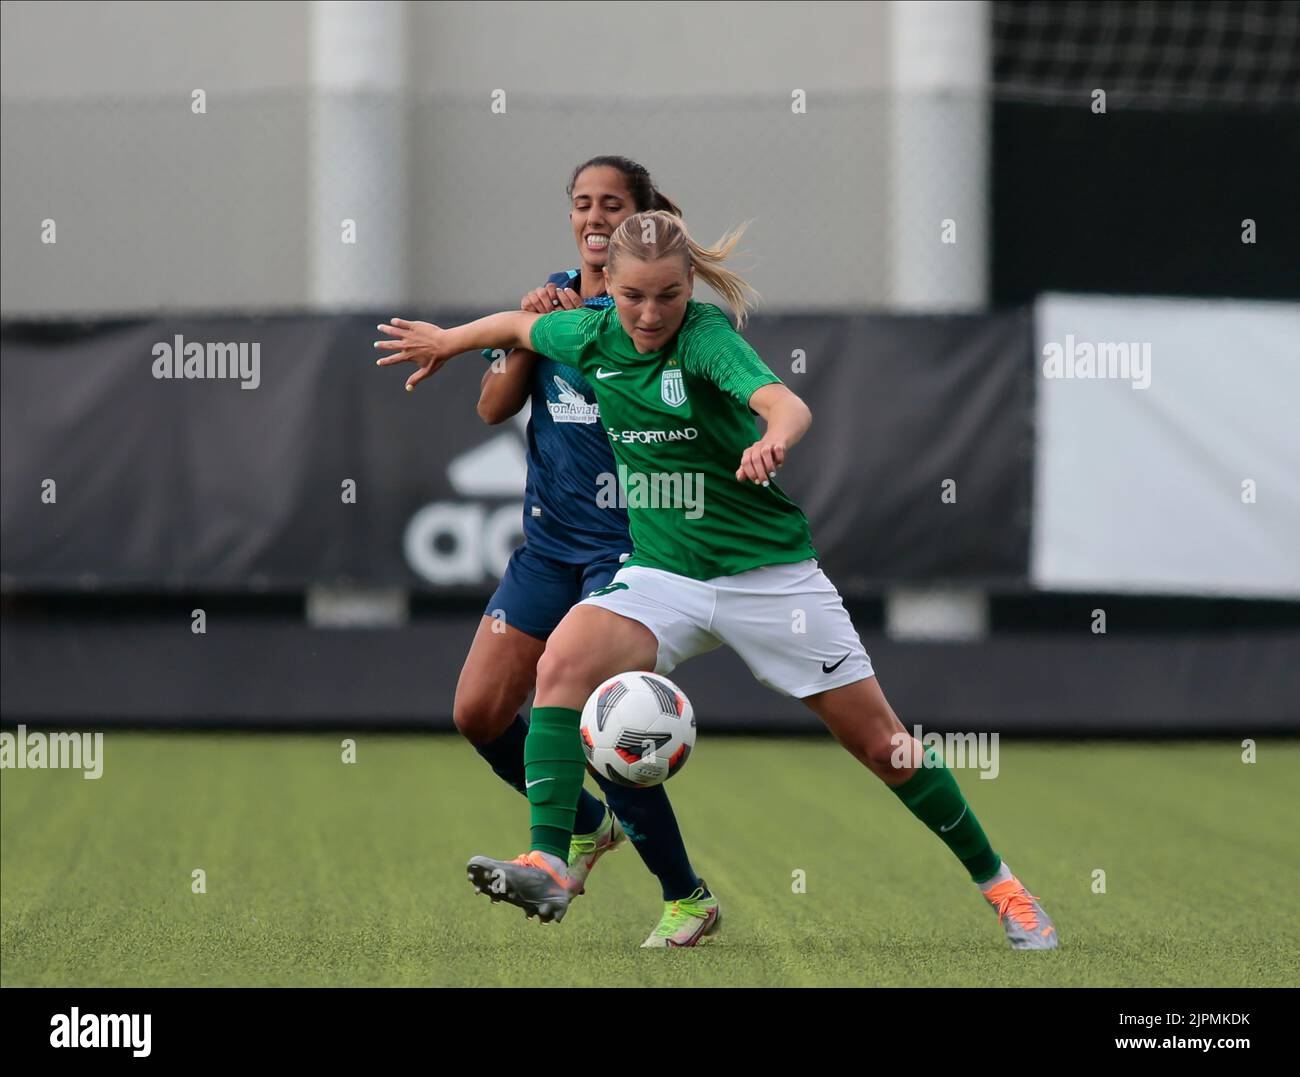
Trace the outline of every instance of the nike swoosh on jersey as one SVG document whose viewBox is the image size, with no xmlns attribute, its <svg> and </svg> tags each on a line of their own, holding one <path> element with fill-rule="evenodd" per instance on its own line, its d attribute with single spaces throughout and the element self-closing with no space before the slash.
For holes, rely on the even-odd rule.
<svg viewBox="0 0 1300 1077">
<path fill-rule="evenodd" d="M 611 377 L 616 376 L 622 373 L 622 371 L 608 371 L 598 368 L 596 372 L 596 375 L 599 380 L 604 380 Z"/>
<path fill-rule="evenodd" d="M 832 665 L 822 664 L 822 672 L 828 674 L 834 671 L 849 657 L 849 653 L 846 653 L 843 657 Z"/>
</svg>

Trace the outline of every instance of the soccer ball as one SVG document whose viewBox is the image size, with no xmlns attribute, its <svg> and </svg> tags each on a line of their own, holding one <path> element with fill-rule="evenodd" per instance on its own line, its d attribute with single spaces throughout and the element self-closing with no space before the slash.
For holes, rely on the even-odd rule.
<svg viewBox="0 0 1300 1077">
<path fill-rule="evenodd" d="M 696 728 L 693 708 L 683 691 L 665 677 L 643 672 L 626 672 L 606 680 L 591 694 L 583 709 L 580 727 L 581 737 L 589 768 L 597 775 L 624 786 L 642 788 L 658 785 L 682 769 L 695 743 Z"/>
</svg>

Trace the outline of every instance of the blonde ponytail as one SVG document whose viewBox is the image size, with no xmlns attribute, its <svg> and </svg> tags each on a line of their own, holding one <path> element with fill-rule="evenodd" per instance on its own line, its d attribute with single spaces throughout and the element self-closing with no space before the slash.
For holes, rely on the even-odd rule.
<svg viewBox="0 0 1300 1077">
<path fill-rule="evenodd" d="M 653 261 L 675 254 L 681 255 L 702 279 L 721 297 L 736 319 L 738 329 L 744 325 L 758 294 L 742 276 L 724 266 L 748 226 L 743 224 L 725 234 L 714 247 L 702 247 L 691 238 L 683 220 L 665 211 L 650 211 L 631 215 L 621 223 L 609 242 L 608 268 L 611 273 L 618 256 L 625 255 L 644 261 Z"/>
</svg>

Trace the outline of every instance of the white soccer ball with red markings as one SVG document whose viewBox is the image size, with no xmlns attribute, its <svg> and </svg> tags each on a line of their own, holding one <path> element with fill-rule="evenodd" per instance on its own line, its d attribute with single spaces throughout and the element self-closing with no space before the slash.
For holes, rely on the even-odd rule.
<svg viewBox="0 0 1300 1077">
<path fill-rule="evenodd" d="M 626 672 L 606 680 L 591 694 L 583 709 L 580 726 L 583 747 L 590 769 L 600 776 L 629 787 L 652 787 L 665 781 L 681 770 L 695 745 L 696 725 L 693 709 L 685 694 L 669 679 L 649 672 Z"/>
</svg>

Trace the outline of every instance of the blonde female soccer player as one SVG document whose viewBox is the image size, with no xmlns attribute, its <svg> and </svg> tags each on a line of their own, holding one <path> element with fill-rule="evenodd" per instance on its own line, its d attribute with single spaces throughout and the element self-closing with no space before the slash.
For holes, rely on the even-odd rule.
<svg viewBox="0 0 1300 1077">
<path fill-rule="evenodd" d="M 457 683 L 453 707 L 454 725 L 502 780 L 526 796 L 525 747 L 530 724 L 519 713 L 535 681 L 536 667 L 548 638 L 571 607 L 585 595 L 606 585 L 633 550 L 624 509 L 599 505 L 589 494 L 617 465 L 602 426 L 592 385 L 575 366 L 521 349 L 504 356 L 499 350 L 484 353 L 496 361 L 483 376 L 478 412 L 487 423 L 504 422 L 528 405 L 527 474 L 523 519 L 524 543 L 513 552 L 499 585 L 485 609 Z M 567 859 L 569 879 L 583 886 L 599 858 L 629 840 L 650 872 L 658 879 L 663 899 L 661 914 L 642 947 L 689 947 L 715 938 L 721 923 L 720 903 L 694 871 L 665 788 L 627 789 L 596 775 L 610 807 L 580 788 Z M 551 274 L 546 285 L 525 295 L 521 306 L 533 311 L 612 307 L 603 276 L 610 238 L 623 219 L 638 211 L 664 209 L 680 217 L 678 206 L 660 191 L 645 167 L 623 156 L 601 155 L 577 164 L 568 183 L 569 221 L 577 250 L 578 267 Z"/>
<path fill-rule="evenodd" d="M 475 887 L 549 921 L 563 918 L 576 887 L 567 870 L 568 842 L 585 767 L 578 729 L 581 707 L 602 680 L 629 669 L 668 672 L 688 658 L 725 644 L 738 654 L 761 683 L 806 703 L 853 756 L 889 786 L 911 813 L 951 849 L 996 912 L 1013 949 L 1052 949 L 1059 944 L 1056 929 L 1044 910 L 995 852 L 949 770 L 908 735 L 887 701 L 837 591 L 818 566 L 806 517 L 773 480 L 812 422 L 809 409 L 761 360 L 717 307 L 691 299 L 697 273 L 724 299 L 742 325 L 753 293 L 745 281 L 723 265 L 740 236 L 733 231 L 712 250 L 692 242 L 682 221 L 664 212 L 628 216 L 611 237 L 604 274 L 614 308 L 551 313 L 505 312 L 450 329 L 396 319 L 376 347 L 390 353 L 378 363 L 416 362 L 406 387 L 413 388 L 456 354 L 487 347 L 524 347 L 579 368 L 594 389 L 614 455 L 627 474 L 689 473 L 703 478 L 704 512 L 687 511 L 681 505 L 628 506 L 634 553 L 610 583 L 570 610 L 550 638 L 538 665 L 536 694 L 525 752 L 532 821 L 530 851 L 510 861 L 474 856 L 467 869 Z M 806 632 L 790 631 L 794 610 L 804 611 Z M 766 422 L 761 437 L 752 414 Z M 900 758 L 900 744 L 915 753 Z"/>
</svg>

